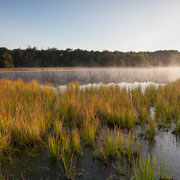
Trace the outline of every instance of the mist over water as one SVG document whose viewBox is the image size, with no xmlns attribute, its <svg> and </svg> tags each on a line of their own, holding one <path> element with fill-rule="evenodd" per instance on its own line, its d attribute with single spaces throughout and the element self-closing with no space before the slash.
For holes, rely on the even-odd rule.
<svg viewBox="0 0 180 180">
<path fill-rule="evenodd" d="M 35 70 L 37 69 L 31 70 L 27 70 L 5 71 L 0 71 L 0 79 L 5 78 L 11 80 L 15 80 L 22 79 L 23 81 L 27 81 L 36 80 L 41 83 L 44 83 L 49 82 L 61 85 L 64 85 L 71 82 L 77 81 L 81 83 L 81 84 L 98 83 L 102 83 L 106 84 L 111 83 L 117 83 L 126 82 L 130 83 L 137 82 L 147 82 L 164 83 L 176 80 L 176 79 L 180 78 L 180 68 L 178 67 L 161 67 L 159 68 L 87 68 L 63 69 Z"/>
</svg>

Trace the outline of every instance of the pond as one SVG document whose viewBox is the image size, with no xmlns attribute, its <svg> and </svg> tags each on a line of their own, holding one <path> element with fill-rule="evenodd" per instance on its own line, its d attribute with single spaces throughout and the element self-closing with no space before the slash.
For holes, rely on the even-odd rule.
<svg viewBox="0 0 180 180">
<path fill-rule="evenodd" d="M 51 82 L 51 83 L 55 84 L 59 84 L 63 85 L 72 82 L 77 81 L 81 83 L 81 84 L 96 83 L 109 83 L 132 82 L 150 82 L 163 83 L 172 81 L 177 79 L 180 78 L 180 68 L 174 67 L 175 68 L 169 67 L 165 67 L 167 68 L 93 68 L 84 68 L 60 69 L 38 70 L 39 69 L 27 70 L 5 71 L 1 70 L 0 73 L 0 79 L 5 78 L 12 80 L 23 79 L 21 80 L 27 81 L 36 80 L 41 83 Z"/>
</svg>

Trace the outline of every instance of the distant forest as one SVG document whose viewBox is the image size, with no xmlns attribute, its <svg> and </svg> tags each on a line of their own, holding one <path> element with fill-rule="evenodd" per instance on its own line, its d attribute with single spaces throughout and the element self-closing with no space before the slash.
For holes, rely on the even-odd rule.
<svg viewBox="0 0 180 180">
<path fill-rule="evenodd" d="M 73 49 L 60 50 L 53 48 L 45 50 L 39 50 L 35 48 L 28 47 L 27 49 L 18 49 L 10 50 L 1 46 L 0 51 L 0 68 L 28 67 L 135 67 L 162 66 L 171 66 L 175 65 L 180 66 L 180 52 L 174 50 L 170 50 L 150 52 L 131 52 L 109 51 L 105 50 L 101 52 L 99 51 L 90 51 L 78 49 L 72 50 Z"/>
</svg>

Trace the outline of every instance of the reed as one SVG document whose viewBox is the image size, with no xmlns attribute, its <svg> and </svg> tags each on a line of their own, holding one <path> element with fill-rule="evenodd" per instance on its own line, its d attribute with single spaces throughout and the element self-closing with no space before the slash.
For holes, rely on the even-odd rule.
<svg viewBox="0 0 180 180">
<path fill-rule="evenodd" d="M 55 120 L 54 119 L 53 125 L 53 129 L 54 127 L 53 132 L 55 134 L 56 138 L 61 139 L 62 139 L 64 134 L 62 133 L 64 133 L 63 128 L 63 121 Z"/>
<path fill-rule="evenodd" d="M 75 153 L 79 154 L 81 151 L 80 139 L 79 130 L 76 128 L 72 130 L 72 147 Z"/>
<path fill-rule="evenodd" d="M 124 145 L 125 141 L 124 140 L 124 136 L 123 131 L 122 133 L 119 129 L 117 130 L 111 130 L 108 128 L 103 128 L 101 131 L 100 138 L 99 136 L 98 142 L 96 146 L 96 150 L 95 152 L 96 156 L 103 160 L 107 160 L 107 158 L 116 158 L 118 154 L 122 153 L 124 150 Z"/>
<path fill-rule="evenodd" d="M 61 159 L 60 158 L 61 152 L 61 141 L 55 137 L 53 136 L 49 136 L 48 139 L 48 146 L 50 154 L 51 157 L 57 160 Z"/>
<path fill-rule="evenodd" d="M 135 169 L 135 178 L 133 179 L 138 180 L 155 180 L 157 178 L 156 175 L 156 160 L 155 156 L 154 156 L 152 164 L 151 165 L 150 157 L 148 154 L 148 158 L 149 159 L 145 160 L 140 159 L 139 166 L 139 167 Z"/>
<path fill-rule="evenodd" d="M 66 179 L 73 179 L 74 177 L 75 162 L 74 161 L 74 150 L 77 154 L 78 153 L 80 152 L 80 148 L 77 143 L 78 136 L 77 132 L 76 128 L 72 133 L 72 144 L 71 142 L 71 138 L 69 132 L 68 134 L 68 130 L 62 132 L 61 136 L 54 135 L 48 137 L 48 146 L 50 154 L 51 157 L 57 160 L 58 164 L 59 164 L 62 171 Z"/>
<path fill-rule="evenodd" d="M 157 135 L 155 122 L 154 120 L 149 120 L 148 134 L 149 135 L 148 139 L 151 141 L 152 141 L 155 139 L 156 133 Z"/>
<path fill-rule="evenodd" d="M 173 133 L 178 135 L 179 133 L 180 135 L 180 122 L 179 120 L 176 124 L 175 129 L 174 127 Z"/>
<path fill-rule="evenodd" d="M 156 127 L 155 120 L 149 119 L 147 124 L 143 126 L 142 126 L 141 130 L 142 128 L 142 134 L 141 134 L 144 138 L 145 139 L 149 140 L 150 142 L 154 141 L 155 137 L 157 133 Z"/>
<path fill-rule="evenodd" d="M 145 106 L 144 106 L 140 108 L 138 114 L 139 112 L 139 118 L 140 124 L 146 124 L 147 121 L 149 116 L 149 111 L 147 107 Z"/>
<path fill-rule="evenodd" d="M 148 156 L 147 160 L 145 160 L 141 158 L 140 159 L 138 166 L 135 167 L 135 174 L 134 179 L 137 180 L 153 180 L 157 179 L 162 180 L 173 180 L 173 177 L 172 179 L 167 171 L 167 166 L 161 158 L 161 161 L 159 165 L 157 162 L 155 154 L 151 160 L 149 153 Z"/>
<path fill-rule="evenodd" d="M 61 169 L 63 173 L 67 180 L 68 179 L 72 179 L 70 180 L 74 179 L 75 171 L 75 161 L 74 163 L 75 159 L 74 161 L 73 157 L 74 159 L 73 154 L 67 154 L 67 152 L 62 151 L 61 157 L 62 165 L 63 163 L 63 168 L 61 168 Z"/>
<path fill-rule="evenodd" d="M 142 149 L 139 143 L 138 137 L 135 136 L 133 131 L 130 131 L 128 134 L 127 139 L 126 137 L 126 142 L 124 154 L 127 155 L 129 163 L 132 163 L 134 160 L 135 159 L 139 158 L 141 153 L 141 149 Z"/>
<path fill-rule="evenodd" d="M 82 128 L 80 130 L 81 136 L 85 145 L 92 147 L 94 147 L 95 143 L 95 140 L 98 128 L 99 128 L 99 121 L 100 120 L 96 119 L 92 121 L 91 119 L 87 118 L 85 119 L 84 120 L 82 126 Z"/>
<path fill-rule="evenodd" d="M 126 157 L 127 156 L 130 163 L 133 162 L 133 158 L 136 158 L 140 156 L 140 152 L 141 150 L 138 140 L 131 131 L 128 135 L 127 138 L 125 134 L 121 129 L 117 129 L 111 130 L 108 128 L 102 128 L 100 136 L 97 142 L 95 153 L 96 156 L 101 159 L 107 161 L 108 158 L 118 158 L 122 156 Z"/>
</svg>

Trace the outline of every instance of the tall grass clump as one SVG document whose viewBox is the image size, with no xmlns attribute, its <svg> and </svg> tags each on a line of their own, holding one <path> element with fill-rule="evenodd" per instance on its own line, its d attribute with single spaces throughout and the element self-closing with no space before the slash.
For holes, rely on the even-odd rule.
<svg viewBox="0 0 180 180">
<path fill-rule="evenodd" d="M 136 110 L 139 124 L 142 126 L 146 124 L 149 118 L 150 114 L 150 107 L 154 107 L 156 103 L 157 91 L 158 90 L 154 87 L 152 86 L 145 88 L 144 93 L 141 88 L 142 87 L 139 87 L 135 88 L 132 92 L 132 97 Z"/>
<path fill-rule="evenodd" d="M 136 107 L 137 112 L 138 111 L 144 106 L 146 106 L 148 111 L 149 111 L 150 106 L 154 106 L 156 99 L 156 89 L 152 86 L 148 87 L 143 91 L 141 87 L 140 86 L 138 87 L 134 89 L 133 88 L 132 94 L 132 98 L 134 103 Z"/>
<path fill-rule="evenodd" d="M 156 160 L 155 155 L 151 164 L 150 157 L 148 154 L 148 158 L 149 159 L 145 160 L 140 159 L 139 163 L 139 167 L 136 169 L 135 170 L 135 178 L 133 179 L 138 180 L 155 180 L 157 178 L 156 175 Z"/>
<path fill-rule="evenodd" d="M 106 122 L 110 125 L 117 125 L 121 127 L 122 128 L 127 128 L 129 129 L 134 127 L 135 125 L 135 111 L 134 106 L 132 100 L 130 96 L 130 92 L 125 89 L 126 88 L 120 89 L 119 85 L 114 87 L 102 87 L 100 93 L 101 93 L 99 99 L 101 99 L 101 102 L 97 108 L 97 113 L 102 122 Z"/>
<path fill-rule="evenodd" d="M 174 134 L 179 135 L 180 133 L 180 119 L 176 124 L 176 125 L 173 131 Z"/>
<path fill-rule="evenodd" d="M 75 163 L 76 155 L 79 155 L 81 152 L 80 136 L 78 128 L 74 128 L 71 132 L 66 126 L 65 128 L 64 124 L 62 120 L 55 119 L 53 123 L 53 128 L 54 130 L 52 135 L 49 135 L 48 140 L 48 147 L 50 154 L 50 156 L 58 162 L 62 171 L 67 179 L 73 179 L 74 175 L 75 167 Z"/>
<path fill-rule="evenodd" d="M 101 159 L 106 161 L 110 158 L 118 158 L 118 159 L 122 156 L 126 158 L 126 156 L 128 160 L 131 164 L 133 161 L 133 160 L 139 157 L 141 152 L 141 149 L 137 138 L 135 138 L 134 133 L 130 132 L 129 132 L 127 136 L 126 135 L 121 129 L 117 129 L 111 130 L 109 128 L 106 128 L 102 129 L 101 133 L 97 142 L 95 153 L 96 156 Z"/>
<path fill-rule="evenodd" d="M 0 114 L 0 156 L 3 157 L 4 153 L 8 151 L 10 148 L 10 142 L 11 144 L 10 139 L 10 135 L 6 128 L 5 127 L 5 122 L 6 122 L 5 118 L 3 118 Z"/>
<path fill-rule="evenodd" d="M 127 136 L 126 138 L 126 142 L 125 149 L 124 153 L 128 158 L 129 163 L 132 163 L 134 159 L 136 159 L 140 157 L 142 147 L 140 145 L 139 141 L 138 136 L 135 136 L 134 131 L 130 131 Z"/>
<path fill-rule="evenodd" d="M 167 125 L 171 125 L 172 123 L 176 123 L 179 119 L 180 107 L 180 103 L 179 99 L 180 95 L 180 82 L 179 80 L 168 84 L 165 86 L 159 88 L 158 91 L 157 95 L 156 112 L 156 119 L 160 127 L 166 127 Z"/>
<path fill-rule="evenodd" d="M 85 144 L 86 145 L 92 147 L 94 147 L 95 143 L 95 139 L 96 137 L 97 131 L 99 128 L 99 121 L 96 117 L 96 119 L 92 119 L 87 117 L 87 118 L 84 119 L 82 125 L 81 129 L 80 130 L 81 135 L 82 139 Z"/>
<path fill-rule="evenodd" d="M 75 161 L 74 152 L 79 152 L 80 147 L 74 147 L 74 141 L 71 142 L 71 138 L 70 134 L 66 131 L 62 131 L 65 132 L 60 136 L 58 136 L 54 134 L 53 137 L 51 134 L 48 138 L 48 146 L 50 154 L 50 156 L 56 160 L 60 166 L 61 169 L 66 179 L 73 179 L 74 175 L 75 167 Z"/>
<path fill-rule="evenodd" d="M 124 133 L 118 129 L 119 130 L 110 130 L 109 128 L 106 128 L 102 129 L 100 136 L 97 142 L 96 149 L 96 156 L 100 158 L 100 159 L 107 160 L 107 158 L 115 158 L 119 155 L 124 151 L 124 147 L 125 141 Z"/>
<path fill-rule="evenodd" d="M 59 160 L 61 153 L 61 140 L 54 136 L 49 136 L 48 139 L 48 146 L 50 154 L 51 157 L 55 159 Z"/>
<path fill-rule="evenodd" d="M 80 124 L 79 121 L 82 119 L 81 114 L 83 108 L 82 108 L 84 97 L 82 93 L 79 88 L 79 83 L 69 83 L 65 92 L 63 93 L 60 91 L 59 91 L 57 99 L 55 106 L 55 111 L 56 117 L 57 115 L 59 119 L 63 119 L 65 124 L 76 126 Z"/>
<path fill-rule="evenodd" d="M 0 83 L 1 84 L 0 89 L 0 112 L 2 128 L 10 137 L 9 139 L 11 144 L 18 145 L 30 145 L 43 142 L 50 124 L 51 118 L 51 113 L 53 106 L 55 98 L 54 92 L 50 88 L 46 88 L 42 89 L 39 84 L 35 81 L 29 82 L 30 83 L 25 83 L 21 81 L 12 82 L 7 80 L 1 80 Z"/>
<path fill-rule="evenodd" d="M 144 138 L 145 139 L 146 139 L 152 142 L 152 140 L 153 142 L 157 133 L 156 127 L 155 120 L 149 119 L 147 123 L 148 124 L 146 124 L 141 128 L 142 132 L 141 134 Z"/>
<path fill-rule="evenodd" d="M 72 131 L 72 147 L 75 153 L 80 153 L 81 151 L 80 136 L 78 128 L 74 128 Z"/>
<path fill-rule="evenodd" d="M 173 180 L 173 177 L 172 179 L 167 171 L 167 167 L 166 164 L 162 159 L 159 165 L 157 162 L 155 154 L 154 157 L 151 159 L 149 154 L 147 160 L 140 158 L 138 166 L 135 167 L 135 174 L 134 179 L 137 180 L 157 180 L 155 179 L 164 180 Z"/>
</svg>

